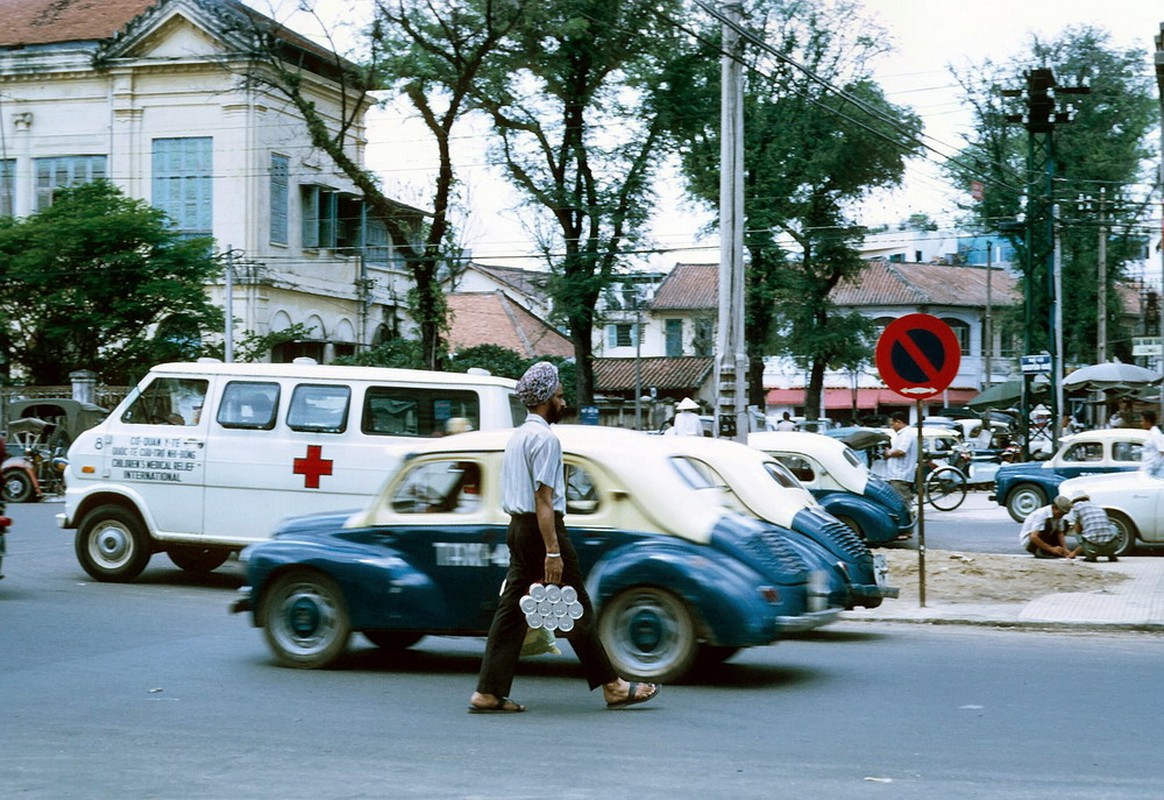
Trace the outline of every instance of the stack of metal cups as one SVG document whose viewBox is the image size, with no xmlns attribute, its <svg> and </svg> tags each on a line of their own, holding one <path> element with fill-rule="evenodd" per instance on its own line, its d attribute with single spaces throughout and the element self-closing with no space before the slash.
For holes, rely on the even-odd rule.
<svg viewBox="0 0 1164 800">
<path fill-rule="evenodd" d="M 574 588 L 569 586 L 545 585 L 535 583 L 530 586 L 529 592 L 520 599 L 520 607 L 525 614 L 527 623 L 533 629 L 544 628 L 551 631 L 569 632 L 583 615 L 584 611 Z"/>
</svg>

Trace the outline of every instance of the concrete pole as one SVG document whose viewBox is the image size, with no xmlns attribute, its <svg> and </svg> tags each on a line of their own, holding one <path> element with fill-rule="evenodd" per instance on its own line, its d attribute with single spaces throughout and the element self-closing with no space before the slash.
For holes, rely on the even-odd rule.
<svg viewBox="0 0 1164 800">
<path fill-rule="evenodd" d="M 1064 395 L 1062 383 L 1064 369 L 1062 323 L 1062 269 L 1060 207 L 1055 203 L 1052 207 L 1052 218 L 1054 226 L 1053 251 L 1053 319 L 1052 317 L 1054 355 L 1052 361 L 1052 371 L 1054 408 L 1052 410 L 1052 452 L 1058 451 L 1059 437 L 1062 427 L 1061 422 L 1064 411 Z"/>
<path fill-rule="evenodd" d="M 719 274 L 716 375 L 717 395 L 717 433 L 722 437 L 746 442 L 747 424 L 744 414 L 746 395 L 745 381 L 747 362 L 744 344 L 744 272 L 743 249 L 744 219 L 744 143 L 743 138 L 742 65 L 743 43 L 737 31 L 741 18 L 741 5 L 729 2 L 724 8 L 721 107 L 721 158 L 720 215 L 721 256 Z"/>
<path fill-rule="evenodd" d="M 233 263 L 233 248 L 228 244 L 226 255 L 224 290 L 225 295 L 224 302 L 224 314 L 225 318 L 224 327 L 224 362 L 229 363 L 233 362 L 234 353 L 233 330 L 234 323 L 233 316 L 233 280 L 234 276 Z"/>
<path fill-rule="evenodd" d="M 984 361 L 985 383 L 984 389 L 989 389 L 992 384 L 992 361 L 993 341 L 992 318 L 992 263 L 993 245 L 992 241 L 987 241 L 987 260 L 986 291 L 985 334 L 984 338 L 985 346 Z"/>
</svg>

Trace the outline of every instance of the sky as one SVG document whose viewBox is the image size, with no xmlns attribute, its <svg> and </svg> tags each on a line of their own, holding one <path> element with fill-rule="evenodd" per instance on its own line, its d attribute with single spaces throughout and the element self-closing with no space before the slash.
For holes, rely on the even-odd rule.
<svg viewBox="0 0 1164 800">
<path fill-rule="evenodd" d="M 988 58 L 999 62 L 1026 51 L 1032 34 L 1053 39 L 1070 25 L 1091 24 L 1109 31 L 1116 46 L 1145 50 L 1144 74 L 1153 75 L 1154 38 L 1164 20 L 1164 3 L 1152 0 L 863 0 L 862 6 L 886 28 L 895 51 L 874 61 L 873 69 L 890 102 L 911 107 L 923 118 L 928 143 L 951 154 L 962 144 L 971 120 L 961 105 L 949 67 L 963 68 Z M 472 213 L 463 225 L 464 243 L 478 261 L 535 268 L 529 234 L 520 221 L 531 214 L 515 207 L 520 198 L 507 186 L 500 170 L 489 165 L 480 145 L 484 132 L 465 129 L 459 137 L 459 172 Z M 381 111 L 369 117 L 368 166 L 380 174 L 399 199 L 422 206 L 435 164 L 435 150 L 425 146 L 425 133 L 418 121 L 402 119 L 398 113 Z M 718 234 L 698 235 L 715 217 L 714 213 L 684 198 L 677 180 L 662 180 L 660 184 L 660 204 L 653 223 L 653 238 L 666 252 L 653 258 L 650 268 L 663 270 L 680 261 L 713 261 L 718 259 Z M 955 192 L 942 181 L 933 153 L 929 160 L 910 164 L 902 188 L 876 194 L 863 206 L 862 222 L 869 226 L 898 223 L 913 213 L 924 213 L 942 224 L 953 225 Z M 268 14 L 274 1 L 274 16 L 310 36 L 311 20 L 292 14 L 301 0 L 247 0 Z M 350 18 L 350 9 L 363 4 L 350 0 L 322 0 L 317 4 L 324 19 Z"/>
</svg>

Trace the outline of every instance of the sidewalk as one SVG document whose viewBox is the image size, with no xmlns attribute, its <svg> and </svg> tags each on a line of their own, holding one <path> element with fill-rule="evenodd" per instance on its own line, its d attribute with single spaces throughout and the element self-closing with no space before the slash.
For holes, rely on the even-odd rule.
<svg viewBox="0 0 1164 800">
<path fill-rule="evenodd" d="M 922 608 L 916 601 L 888 599 L 878 609 L 860 609 L 841 613 L 841 619 L 854 621 L 901 622 L 933 624 L 959 624 L 1046 629 L 1122 630 L 1164 632 L 1164 557 L 1156 555 L 1138 556 L 1126 556 L 1108 567 L 1130 577 L 1108 591 L 1049 594 L 1024 603 L 928 603 Z"/>
</svg>

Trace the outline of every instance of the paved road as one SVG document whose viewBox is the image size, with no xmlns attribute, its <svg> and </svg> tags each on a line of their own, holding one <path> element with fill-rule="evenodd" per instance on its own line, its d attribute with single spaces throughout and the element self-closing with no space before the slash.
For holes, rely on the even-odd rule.
<svg viewBox="0 0 1164 800">
<path fill-rule="evenodd" d="M 685 685 L 667 686 L 656 704 L 609 713 L 585 689 L 575 661 L 567 655 L 525 663 L 513 693 L 532 710 L 514 717 L 475 717 L 463 713 L 481 653 L 481 640 L 428 639 L 413 651 L 391 657 L 360 642 L 340 669 L 316 672 L 275 667 L 258 632 L 225 611 L 242 576 L 233 562 L 209 578 L 191 578 L 157 557 L 141 581 L 128 585 L 94 583 L 77 567 L 69 534 L 51 528 L 52 505 L 11 508 L 17 523 L 0 591 L 0 785 L 5 796 L 39 798 L 561 797 L 565 798 L 976 797 L 1040 798 L 1158 798 L 1164 770 L 1152 735 L 1164 710 L 1164 697 L 1149 686 L 1164 656 L 1164 636 L 1076 636 L 847 622 L 798 640 L 745 651 L 723 667 Z"/>
</svg>

